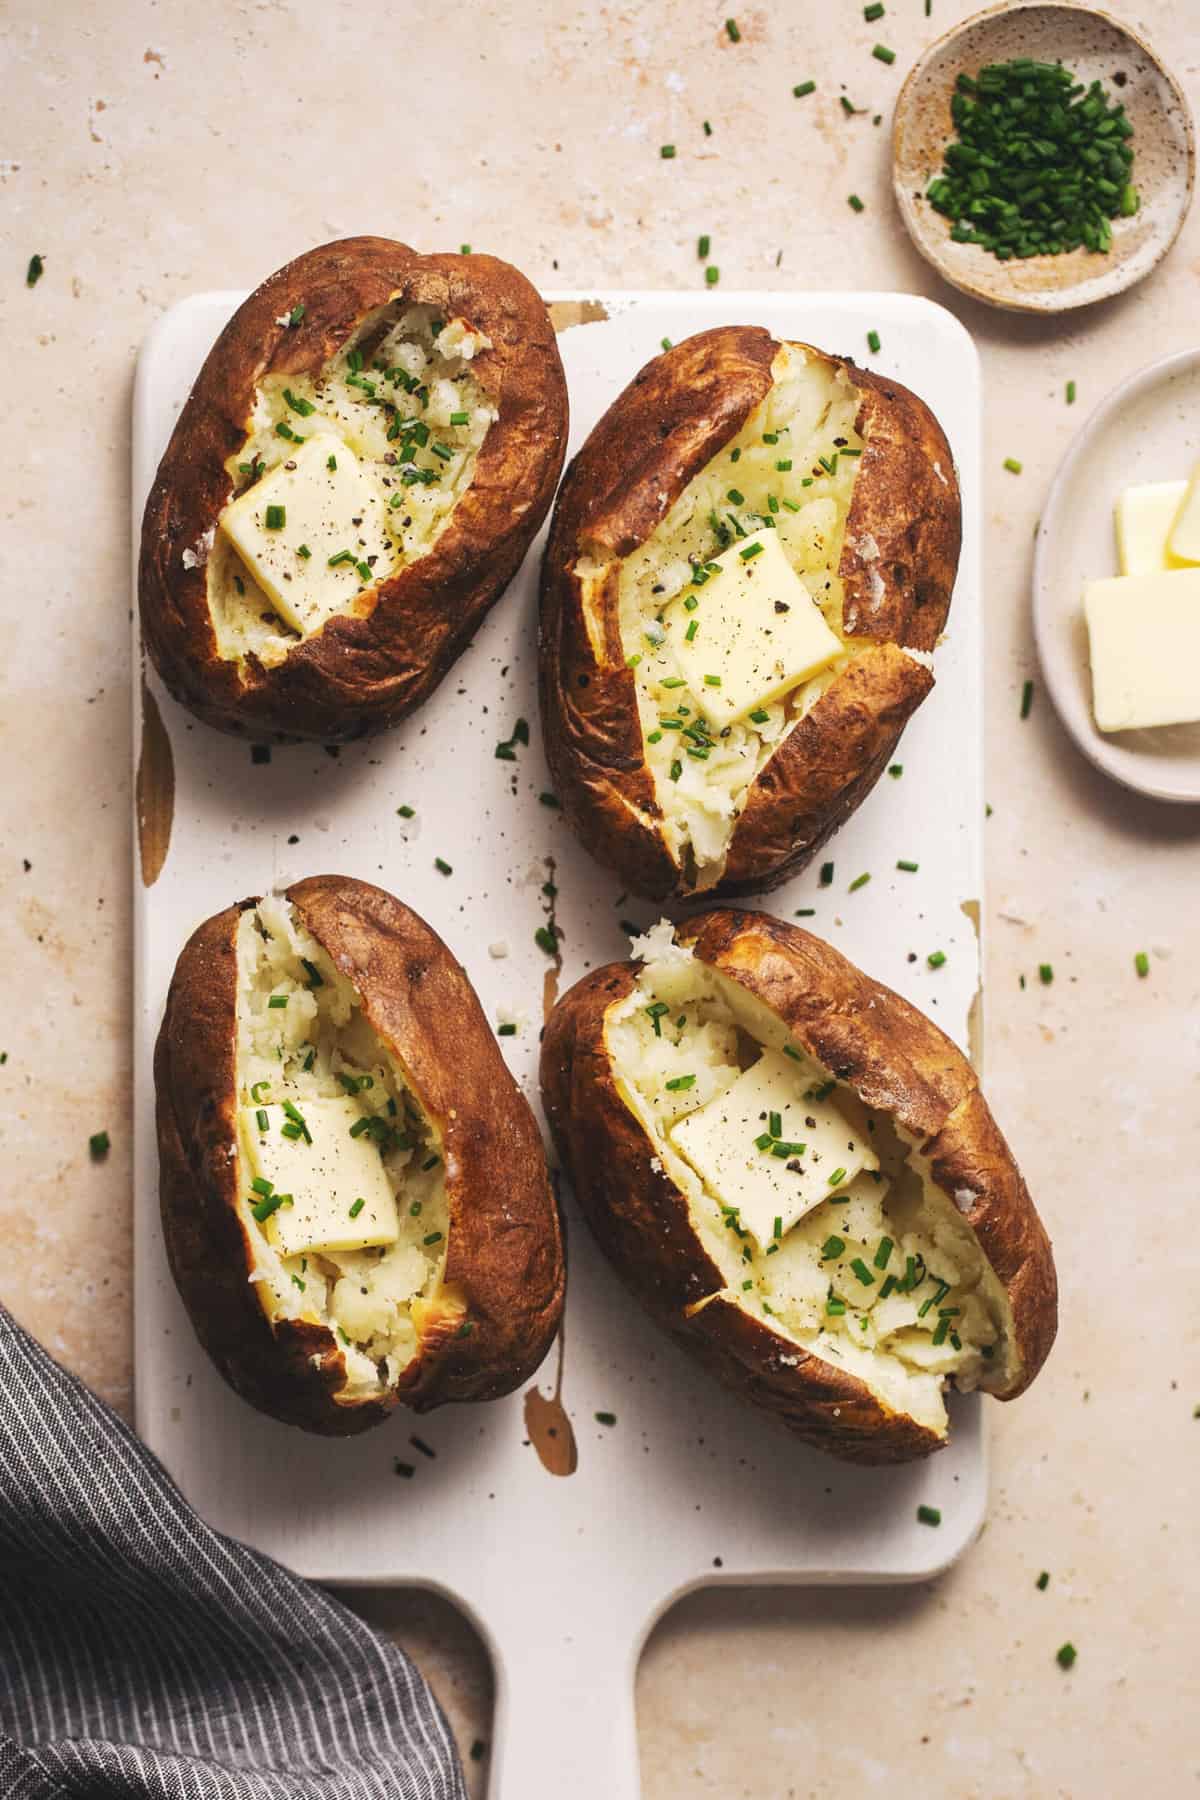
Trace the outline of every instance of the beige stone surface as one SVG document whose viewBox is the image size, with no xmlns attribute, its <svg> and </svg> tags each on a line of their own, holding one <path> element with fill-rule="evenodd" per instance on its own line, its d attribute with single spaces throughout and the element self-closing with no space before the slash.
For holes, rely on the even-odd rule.
<svg viewBox="0 0 1200 1800">
<path fill-rule="evenodd" d="M 5 1169 L 0 1297 L 60 1356 L 123 1409 L 130 1405 L 129 1054 L 129 394 L 136 347 L 165 306 L 197 289 L 247 286 L 314 241 L 369 229 L 438 249 L 468 242 L 511 258 L 540 284 L 697 286 L 696 236 L 709 232 L 723 287 L 894 288 L 933 294 L 974 333 L 985 366 L 988 763 L 986 1068 L 993 1104 L 1015 1143 L 1058 1245 L 1064 1305 L 1060 1344 L 1040 1384 L 1014 1409 L 994 1408 L 994 1495 L 985 1535 L 952 1574 L 915 1592 L 713 1592 L 682 1605 L 652 1636 L 637 1696 L 647 1800 L 920 1792 L 928 1800 L 1119 1797 L 1191 1789 L 1200 1775 L 1195 1498 L 1200 1442 L 1198 1167 L 1200 1160 L 1200 814 L 1136 802 L 1078 759 L 1039 691 L 1026 724 L 1017 718 L 1021 682 L 1035 671 L 1029 621 L 1031 535 L 1053 470 L 1087 411 L 1116 381 L 1154 356 L 1200 340 L 1200 216 L 1144 287 L 1087 313 L 1047 322 L 995 315 L 941 288 L 904 239 L 889 202 L 887 119 L 906 66 L 922 44 L 971 9 L 959 0 L 892 0 L 876 25 L 848 0 L 739 8 L 740 44 L 722 26 L 729 0 L 627 6 L 499 0 L 452 9 L 322 0 L 6 1 L 0 13 L 0 317 L 7 441 L 0 550 L 5 629 L 0 726 L 0 959 L 7 974 L 0 1083 Z M 464 1747 L 489 1735 L 490 1679 L 481 1647 L 441 1602 L 406 1594 L 354 1598 L 416 1652 L 449 1707 Z M 1197 100 L 1200 21 L 1192 4 L 1113 1 L 1164 53 Z M 86 1138 L 104 1126 L 114 1141 L 106 1163 L 90 1164 Z M 1063 1675 L 1053 1653 L 1069 1637 L 1080 1659 Z M 46 274 L 30 291 L 23 272 L 36 250 Z M 870 57 L 876 40 L 898 50 L 893 68 Z M 811 76 L 819 92 L 797 102 L 791 85 Z M 580 1757 L 602 1720 L 580 1720 Z M 869 111 L 847 120 L 838 92 Z"/>
</svg>

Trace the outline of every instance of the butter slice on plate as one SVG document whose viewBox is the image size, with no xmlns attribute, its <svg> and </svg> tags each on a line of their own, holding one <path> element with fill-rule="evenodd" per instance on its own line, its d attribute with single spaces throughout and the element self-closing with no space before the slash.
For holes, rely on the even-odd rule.
<svg viewBox="0 0 1200 1800">
<path fill-rule="evenodd" d="M 393 554 L 378 490 L 348 444 L 336 435 L 325 433 L 308 438 L 291 456 L 226 506 L 220 518 L 221 528 L 282 619 L 302 636 L 311 635 L 349 604 L 365 586 L 373 586 L 387 577 Z"/>
<path fill-rule="evenodd" d="M 1171 554 L 1192 563 L 1200 563 L 1200 463 L 1193 472 L 1185 494 L 1174 518 L 1168 538 L 1168 548 Z"/>
<path fill-rule="evenodd" d="M 737 1209 L 739 1222 L 764 1247 L 772 1241 L 778 1219 L 780 1237 L 810 1211 L 839 1192 L 861 1171 L 879 1169 L 878 1157 L 832 1103 L 811 1098 L 811 1074 L 805 1075 L 792 1059 L 769 1049 L 722 1093 L 675 1124 L 669 1133 L 672 1143 L 700 1177 L 709 1193 L 722 1205 Z M 778 1115 L 780 1156 L 757 1141 L 770 1132 L 772 1112 Z"/>
<path fill-rule="evenodd" d="M 1188 486 L 1185 479 L 1132 486 L 1121 493 L 1115 506 L 1115 523 L 1120 573 L 1127 576 L 1151 574 L 1172 567 L 1185 566 L 1167 550 L 1167 541 Z"/>
<path fill-rule="evenodd" d="M 1103 733 L 1200 722 L 1200 568 L 1187 568 L 1139 576 L 1109 578 L 1087 584 L 1083 602 L 1089 635 L 1094 717 Z"/>
<path fill-rule="evenodd" d="M 396 1242 L 400 1231 L 395 1197 L 377 1145 L 366 1131 L 352 1137 L 351 1129 L 363 1115 L 359 1104 L 348 1098 L 304 1101 L 297 1109 L 309 1136 L 285 1136 L 283 1127 L 294 1122 L 281 1105 L 239 1109 L 242 1145 L 251 1176 L 270 1183 L 275 1193 L 291 1195 L 291 1201 L 272 1212 L 264 1225 L 269 1239 L 282 1256 L 334 1250 L 353 1250 Z M 259 1126 L 259 1112 L 267 1118 L 265 1127 Z"/>
<path fill-rule="evenodd" d="M 690 585 L 663 615 L 673 654 L 680 673 L 710 720 L 719 726 L 730 724 L 802 682 L 842 653 L 843 646 L 789 562 L 775 530 L 765 530 L 737 543 L 704 566 L 711 572 L 703 585 Z"/>
</svg>

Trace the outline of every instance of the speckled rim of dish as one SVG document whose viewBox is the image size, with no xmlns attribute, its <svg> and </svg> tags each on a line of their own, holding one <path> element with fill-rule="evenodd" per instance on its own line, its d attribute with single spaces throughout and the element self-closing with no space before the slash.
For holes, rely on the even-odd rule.
<svg viewBox="0 0 1200 1800">
<path fill-rule="evenodd" d="M 1124 22 L 1072 0 L 1006 0 L 958 24 L 931 45 L 913 66 L 898 96 L 893 121 L 893 187 L 900 213 L 916 248 L 950 284 L 975 299 L 1010 310 L 1044 315 L 1090 304 L 1126 290 L 1151 272 L 1177 239 L 1191 203 L 1195 176 L 1195 132 L 1184 90 L 1143 37 Z M 1018 54 L 1064 61 L 1089 80 L 1098 75 L 1110 87 L 1114 56 L 1134 61 L 1142 81 L 1118 90 L 1135 126 L 1135 182 L 1143 201 L 1137 216 L 1113 222 L 1113 249 L 1101 258 L 1083 249 L 1058 256 L 1000 261 L 978 246 L 953 243 L 949 223 L 923 198 L 929 182 L 941 167 L 942 149 L 951 136 L 947 100 L 958 71 Z M 1021 13 L 1061 15 L 1061 20 L 1028 21 L 1018 40 L 1006 43 Z M 934 128 L 933 117 L 944 103 L 946 129 Z M 1088 47 L 1088 35 L 1109 41 Z"/>
<path fill-rule="evenodd" d="M 1130 747 L 1125 733 L 1107 737 L 1096 727 L 1092 713 L 1081 600 L 1083 586 L 1092 571 L 1078 569 L 1072 604 L 1079 652 L 1075 653 L 1064 642 L 1063 626 L 1066 609 L 1053 565 L 1062 509 L 1072 501 L 1077 467 L 1097 442 L 1132 405 L 1151 390 L 1190 375 L 1200 382 L 1200 351 L 1199 347 L 1170 354 L 1136 371 L 1101 401 L 1077 434 L 1055 475 L 1037 531 L 1034 554 L 1032 605 L 1034 639 L 1043 680 L 1061 722 L 1080 751 L 1093 766 L 1129 790 L 1157 800 L 1183 805 L 1200 805 L 1200 750 L 1188 749 L 1160 760 Z M 1116 493 L 1105 495 L 1106 510 L 1115 501 Z M 1200 735 L 1200 727 L 1187 727 L 1186 731 Z"/>
</svg>

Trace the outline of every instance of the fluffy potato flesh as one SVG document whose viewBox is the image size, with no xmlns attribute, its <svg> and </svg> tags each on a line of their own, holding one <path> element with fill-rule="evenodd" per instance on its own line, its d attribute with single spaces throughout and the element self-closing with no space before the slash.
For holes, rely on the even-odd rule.
<svg viewBox="0 0 1200 1800">
<path fill-rule="evenodd" d="M 254 1257 L 251 1278 L 269 1320 L 306 1320 L 332 1330 L 342 1349 L 347 1372 L 339 1401 L 367 1399 L 390 1389 L 417 1353 L 420 1310 L 427 1302 L 453 1300 L 442 1287 L 449 1226 L 440 1137 L 364 1016 L 359 996 L 284 900 L 270 897 L 243 915 L 238 927 L 237 1092 L 239 1127 L 238 1206 Z M 281 1200 L 282 1186 L 255 1172 L 263 1168 L 286 1171 L 289 1193 Z M 323 1248 L 299 1249 L 306 1237 Z"/>
<path fill-rule="evenodd" d="M 692 1225 L 726 1284 L 717 1290 L 797 1347 L 860 1379 L 885 1406 L 942 1435 L 948 1423 L 942 1390 L 950 1377 L 959 1389 L 1002 1385 L 1012 1357 L 1011 1314 L 1004 1290 L 955 1203 L 925 1177 L 916 1144 L 905 1141 L 888 1115 L 867 1109 L 854 1092 L 795 1047 L 776 1014 L 675 943 L 666 923 L 633 946 L 647 961 L 631 994 L 607 1014 L 606 1043 L 620 1094 L 652 1140 L 657 1160 L 685 1197 Z M 811 1206 L 789 1227 L 783 1205 L 771 1232 L 755 1231 L 744 1220 L 735 1182 L 713 1186 L 677 1148 L 676 1127 L 725 1095 L 765 1054 L 779 1071 L 778 1091 L 750 1126 L 735 1124 L 747 1141 L 737 1151 L 772 1166 L 772 1175 L 805 1186 L 817 1144 L 826 1158 L 829 1197 Z M 834 1150 L 826 1123 L 841 1116 L 846 1148 Z M 779 1146 L 781 1129 L 795 1141 Z"/>
<path fill-rule="evenodd" d="M 479 450 L 496 414 L 471 373 L 471 361 L 491 340 L 464 320 L 441 320 L 430 308 L 393 303 L 367 315 L 316 377 L 270 375 L 257 389 L 244 443 L 225 463 L 236 493 L 220 517 L 211 543 L 190 553 L 206 562 L 208 599 L 220 656 L 237 662 L 252 654 L 266 666 L 278 665 L 298 643 L 320 631 L 330 618 L 369 610 L 368 592 L 432 549 L 471 482 Z M 321 450 L 319 475 L 305 468 L 316 440 Z"/>
<path fill-rule="evenodd" d="M 807 357 L 799 346 L 783 344 L 772 366 L 773 386 L 737 435 L 684 489 L 654 533 L 622 563 L 619 593 L 621 643 L 635 674 L 640 721 L 668 845 L 679 865 L 693 868 L 696 887 L 710 886 L 720 878 L 730 837 L 751 785 L 777 746 L 869 639 L 848 639 L 843 627 L 842 584 L 837 573 L 863 443 L 855 428 L 860 395 L 843 367 Z M 765 529 L 776 532 L 789 564 L 843 648 L 825 667 L 732 723 L 722 724 L 713 716 L 710 688 L 690 682 L 676 646 L 691 629 L 693 646 L 704 643 L 706 601 L 711 603 L 719 585 L 705 574 L 714 557 Z"/>
</svg>

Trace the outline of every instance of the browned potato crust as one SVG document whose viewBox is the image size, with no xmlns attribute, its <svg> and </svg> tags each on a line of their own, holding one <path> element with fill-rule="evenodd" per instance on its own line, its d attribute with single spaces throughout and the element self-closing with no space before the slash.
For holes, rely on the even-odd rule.
<svg viewBox="0 0 1200 1800">
<path fill-rule="evenodd" d="M 608 964 L 583 978 L 560 1000 L 546 1028 L 541 1063 L 544 1105 L 564 1167 L 603 1252 L 652 1317 L 732 1390 L 776 1417 L 808 1443 L 854 1462 L 883 1464 L 909 1460 L 942 1447 L 946 1438 L 886 1404 L 855 1375 L 799 1348 L 793 1339 L 742 1308 L 693 1228 L 686 1199 L 657 1158 L 652 1141 L 618 1089 L 605 1039 L 605 1017 L 634 987 L 640 963 Z M 792 1042 L 918 1140 L 932 1179 L 965 1217 L 1010 1301 L 1014 1352 L 1006 1379 L 980 1384 L 1001 1399 L 1011 1399 L 1028 1387 L 1047 1357 L 1057 1330 L 1057 1284 L 1050 1243 L 1015 1161 L 980 1092 L 975 1071 L 952 1041 L 910 1003 L 866 975 L 818 937 L 768 915 L 721 909 L 698 915 L 677 931 L 699 959 L 741 987 L 785 1022 Z"/>
<path fill-rule="evenodd" d="M 440 938 L 416 914 L 384 890 L 348 877 L 317 875 L 285 891 L 301 922 L 358 990 L 370 1027 L 406 1073 L 407 1084 L 442 1135 L 450 1222 L 441 1294 L 424 1306 L 418 1329 L 418 1351 L 399 1384 L 380 1399 L 338 1401 L 346 1375 L 344 1355 L 331 1329 L 299 1320 L 269 1321 L 249 1278 L 255 1257 L 237 1208 L 236 935 L 240 916 L 258 902 L 248 898 L 205 922 L 192 934 L 177 963 L 156 1048 L 155 1077 L 163 1228 L 171 1269 L 198 1336 L 226 1381 L 257 1409 L 313 1432 L 343 1436 L 368 1429 L 400 1404 L 422 1412 L 448 1402 L 490 1400 L 519 1386 L 540 1364 L 557 1330 L 565 1291 L 561 1233 L 536 1122 L 504 1061 L 467 976 Z"/>
<path fill-rule="evenodd" d="M 210 724 L 224 731 L 341 740 L 389 728 L 423 701 L 444 676 L 516 571 L 550 504 L 565 452 L 568 410 L 565 383 L 553 329 L 541 297 L 515 268 L 489 255 L 425 255 L 387 239 L 358 236 L 315 248 L 268 278 L 238 309 L 209 354 L 173 432 L 147 503 L 142 527 L 139 593 L 143 639 L 173 697 Z M 367 591 L 357 616 L 337 615 L 272 667 L 251 656 L 242 666 L 220 654 L 207 596 L 207 566 L 185 556 L 213 527 L 234 492 L 225 462 L 243 446 L 256 389 L 267 376 L 316 376 L 365 316 L 393 299 L 466 318 L 492 340 L 471 363 L 471 375 L 498 413 L 479 452 L 470 484 L 431 550 Z M 297 327 L 286 322 L 297 304 L 305 309 Z"/>
<path fill-rule="evenodd" d="M 842 634 L 861 649 L 760 769 L 732 833 L 720 880 L 701 884 L 678 865 L 660 826 L 663 816 L 646 756 L 632 675 L 617 618 L 620 563 L 648 539 L 686 487 L 737 434 L 770 390 L 778 342 L 762 327 L 730 326 L 699 333 L 651 360 L 609 408 L 572 462 L 558 497 L 542 571 L 540 649 L 541 708 L 547 753 L 564 810 L 587 847 L 637 892 L 658 900 L 698 891 L 734 896 L 768 888 L 800 870 L 865 797 L 888 763 L 906 722 L 934 683 L 929 669 L 902 651 L 932 652 L 945 626 L 958 562 L 962 518 L 950 446 L 929 409 L 905 387 L 805 345 L 808 357 L 849 375 L 860 397 L 855 427 L 864 441 L 837 571 L 843 585 Z M 598 598 L 589 598 L 577 569 L 580 559 L 610 563 Z"/>
</svg>

